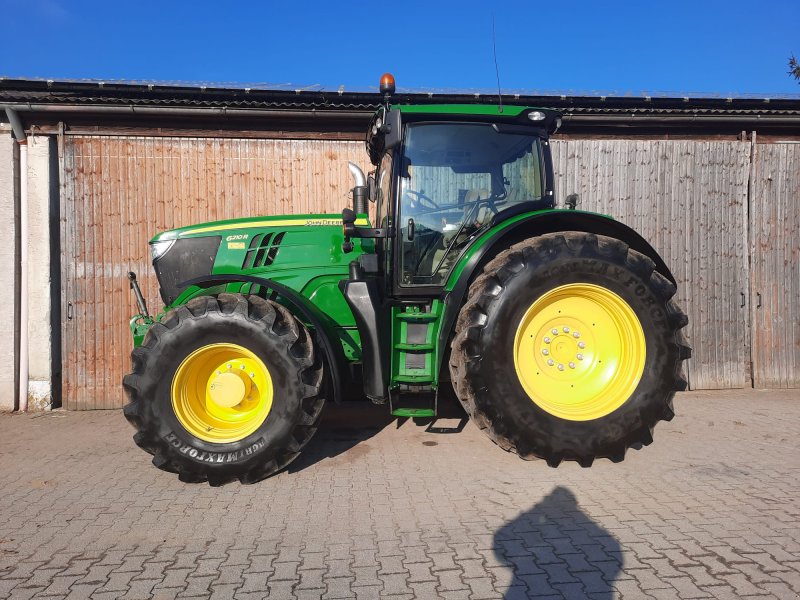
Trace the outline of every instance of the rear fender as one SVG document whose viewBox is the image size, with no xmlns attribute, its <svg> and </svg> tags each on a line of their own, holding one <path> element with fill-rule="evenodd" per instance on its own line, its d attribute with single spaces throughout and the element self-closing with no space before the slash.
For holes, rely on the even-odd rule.
<svg viewBox="0 0 800 600">
<path fill-rule="evenodd" d="M 527 239 L 545 234 L 563 231 L 577 231 L 597 234 L 617 239 L 624 242 L 630 247 L 653 260 L 657 271 L 673 283 L 676 283 L 674 276 L 658 253 L 643 237 L 630 227 L 609 217 L 595 213 L 567 210 L 553 210 L 535 213 L 526 218 L 498 224 L 494 231 L 487 232 L 489 237 L 482 236 L 475 242 L 481 244 L 469 257 L 459 274 L 458 279 L 447 294 L 445 300 L 445 307 L 438 342 L 440 350 L 438 370 L 440 378 L 447 375 L 448 370 L 441 367 L 446 363 L 444 358 L 449 355 L 449 342 L 452 336 L 455 323 L 467 293 L 470 283 L 482 272 L 483 266 L 504 250 L 515 244 Z"/>
</svg>

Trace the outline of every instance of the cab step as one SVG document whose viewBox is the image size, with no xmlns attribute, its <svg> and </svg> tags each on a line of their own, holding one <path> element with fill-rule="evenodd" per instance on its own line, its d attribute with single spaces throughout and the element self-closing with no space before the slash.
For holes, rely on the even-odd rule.
<svg viewBox="0 0 800 600">
<path fill-rule="evenodd" d="M 408 388 L 404 391 L 413 395 L 425 390 L 430 390 L 436 386 L 438 377 L 436 372 L 437 360 L 437 344 L 439 323 L 443 310 L 443 303 L 439 300 L 400 305 L 392 307 L 392 351 L 390 388 L 396 391 L 401 388 Z"/>
<path fill-rule="evenodd" d="M 410 352 L 429 352 L 435 350 L 435 344 L 431 343 L 395 343 L 394 348 L 401 351 Z"/>
<path fill-rule="evenodd" d="M 433 409 L 427 408 L 396 408 L 391 412 L 392 416 L 411 418 L 418 418 L 435 417 L 437 412 Z"/>
<path fill-rule="evenodd" d="M 398 312 L 395 316 L 398 320 L 417 323 L 430 322 L 436 321 L 440 315 L 427 312 Z"/>
<path fill-rule="evenodd" d="M 389 402 L 391 414 L 396 417 L 415 418 L 429 418 L 436 417 L 438 412 L 438 392 L 425 385 L 416 385 L 414 386 L 404 386 L 399 390 L 394 390 L 390 392 Z"/>
<path fill-rule="evenodd" d="M 430 384 L 433 384 L 433 379 L 428 374 L 423 373 L 419 374 L 408 374 L 396 375 L 394 378 L 394 382 L 400 384 L 405 384 L 421 386 L 427 386 L 430 390 Z"/>
</svg>

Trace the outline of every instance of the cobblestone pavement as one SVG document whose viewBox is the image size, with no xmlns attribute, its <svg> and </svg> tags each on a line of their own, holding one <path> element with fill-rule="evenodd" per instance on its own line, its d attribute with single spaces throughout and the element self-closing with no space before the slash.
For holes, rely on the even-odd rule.
<svg viewBox="0 0 800 600">
<path fill-rule="evenodd" d="M 157 470 L 131 440 L 132 432 L 119 411 L 1 415 L 0 598 L 357 598 L 479 599 L 484 598 L 798 598 L 800 590 L 800 391 L 685 393 L 676 398 L 677 419 L 657 426 L 654 445 L 629 454 L 621 465 L 599 460 L 590 470 L 570 463 L 553 470 L 540 461 L 525 462 L 498 449 L 469 423 L 460 433 L 436 433 L 414 423 L 389 421 L 384 408 L 362 403 L 328 407 L 324 426 L 305 453 L 288 471 L 252 487 L 233 484 L 219 488 L 181 484 L 174 476 Z M 437 426 L 453 428 L 457 421 L 441 421 Z"/>
</svg>

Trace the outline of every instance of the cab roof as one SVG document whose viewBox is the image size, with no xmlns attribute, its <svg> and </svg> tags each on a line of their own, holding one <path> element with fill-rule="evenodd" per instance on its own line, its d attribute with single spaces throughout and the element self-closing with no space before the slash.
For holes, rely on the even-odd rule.
<svg viewBox="0 0 800 600">
<path fill-rule="evenodd" d="M 532 111 L 539 111 L 551 116 L 558 116 L 560 112 L 549 109 L 528 106 L 510 105 L 458 104 L 439 104 L 407 105 L 400 104 L 391 106 L 391 110 L 399 110 L 402 114 L 415 115 L 438 115 L 461 116 L 492 116 L 513 118 Z"/>
</svg>

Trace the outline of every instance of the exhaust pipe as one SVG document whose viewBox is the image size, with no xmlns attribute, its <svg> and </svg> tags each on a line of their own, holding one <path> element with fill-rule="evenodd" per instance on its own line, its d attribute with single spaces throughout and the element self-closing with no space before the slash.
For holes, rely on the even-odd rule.
<svg viewBox="0 0 800 600">
<path fill-rule="evenodd" d="M 368 201 L 368 188 L 366 182 L 366 178 L 362 170 L 354 162 L 348 162 L 348 168 L 354 179 L 354 187 L 352 188 L 353 204 L 353 209 L 357 215 L 368 213 L 367 203 Z"/>
</svg>

